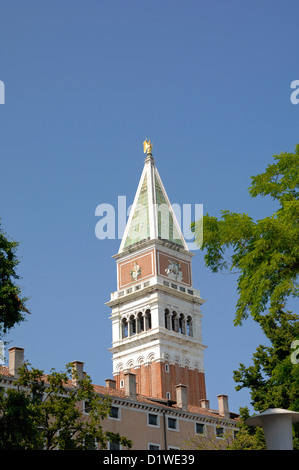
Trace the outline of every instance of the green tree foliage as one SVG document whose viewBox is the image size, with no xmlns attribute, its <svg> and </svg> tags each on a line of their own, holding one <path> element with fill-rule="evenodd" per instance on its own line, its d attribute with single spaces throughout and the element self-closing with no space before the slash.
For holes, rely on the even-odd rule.
<svg viewBox="0 0 299 470">
<path fill-rule="evenodd" d="M 252 182 L 249 192 L 252 197 L 263 196 L 270 196 L 278 205 L 277 212 L 263 219 L 255 221 L 247 214 L 240 214 L 224 210 L 220 219 L 208 215 L 204 216 L 203 223 L 204 236 L 201 248 L 206 251 L 205 258 L 206 265 L 214 272 L 227 269 L 239 271 L 238 286 L 238 293 L 239 297 L 236 309 L 235 323 L 240 324 L 250 313 L 257 321 L 267 308 L 274 313 L 289 296 L 298 297 L 299 245 L 299 207 L 298 200 L 299 170 L 299 145 L 297 145 L 295 153 L 284 153 L 274 156 L 275 163 L 269 165 L 264 173 L 251 178 Z M 200 234 L 195 223 L 195 241 L 199 240 Z M 226 258 L 227 251 L 231 254 L 229 263 Z"/>
<path fill-rule="evenodd" d="M 243 408 L 240 408 L 240 419 L 238 425 L 238 430 L 236 434 L 235 439 L 227 446 L 227 450 L 266 450 L 266 445 L 265 441 L 264 434 L 261 428 L 257 427 L 247 426 L 246 421 L 249 417 L 249 411 L 247 407 Z"/>
<path fill-rule="evenodd" d="M 85 450 L 94 449 L 96 444 L 102 449 L 107 448 L 108 440 L 119 443 L 128 448 L 132 447 L 132 442 L 126 438 L 111 432 L 104 432 L 102 428 L 102 421 L 109 415 L 111 404 L 109 397 L 102 397 L 95 392 L 89 376 L 87 374 L 81 381 L 71 364 L 67 365 L 66 372 L 57 372 L 52 370 L 50 374 L 45 376 L 43 371 L 29 367 L 27 362 L 20 370 L 20 376 L 17 382 L 17 389 L 1 393 L 0 402 L 0 449 L 20 449 L 71 450 L 76 449 Z M 82 403 L 88 404 L 88 413 L 82 415 Z M 72 379 L 78 381 L 76 386 L 71 385 Z"/>
<path fill-rule="evenodd" d="M 229 270 L 238 274 L 237 289 L 238 296 L 234 324 L 240 326 L 249 315 L 259 324 L 270 344 L 266 346 L 260 345 L 253 356 L 253 363 L 250 367 L 240 364 L 239 370 L 234 372 L 234 379 L 238 384 L 236 389 L 249 388 L 251 392 L 252 403 L 255 409 L 261 411 L 271 407 L 279 407 L 299 411 L 299 362 L 293 360 L 291 347 L 294 341 L 299 338 L 299 328 L 298 315 L 287 310 L 286 305 L 289 299 L 298 297 L 299 247 L 299 203 L 298 199 L 299 173 L 299 144 L 293 153 L 283 153 L 274 156 L 274 162 L 268 166 L 262 174 L 252 177 L 249 192 L 252 197 L 267 196 L 272 198 L 276 209 L 274 213 L 260 220 L 255 221 L 247 214 L 239 214 L 226 210 L 222 211 L 220 219 L 207 215 L 198 223 L 193 225 L 195 239 L 202 250 L 206 250 L 205 263 L 214 272 Z M 200 237 L 201 224 L 203 224 L 203 241 Z M 296 431 L 295 442 L 298 436 Z"/>
<path fill-rule="evenodd" d="M 234 379 L 239 385 L 235 388 L 239 390 L 242 388 L 250 388 L 252 401 L 256 410 L 265 410 L 268 408 L 284 408 L 299 411 L 299 365 L 291 360 L 292 351 L 291 347 L 294 338 L 299 335 L 299 327 L 298 316 L 291 313 L 281 310 L 271 314 L 267 314 L 259 321 L 265 334 L 270 341 L 270 346 L 261 345 L 257 347 L 256 351 L 253 355 L 253 365 L 246 368 L 244 364 L 240 364 L 239 370 L 234 372 Z"/>
<path fill-rule="evenodd" d="M 233 430 L 224 431 L 220 439 L 216 434 L 214 430 L 212 431 L 208 431 L 206 435 L 194 435 L 189 437 L 189 438 L 182 442 L 182 448 L 188 450 L 208 450 L 219 451 L 228 450 L 232 444 L 234 439 L 233 438 Z M 219 426 L 215 429 L 220 428 Z"/>
<path fill-rule="evenodd" d="M 15 283 L 19 278 L 16 272 L 16 268 L 19 263 L 16 253 L 19 243 L 14 241 L 10 241 L 2 230 L 0 225 L 0 337 L 6 333 L 17 324 L 24 320 L 24 314 L 29 313 L 25 305 L 26 298 L 20 299 L 21 293 L 20 287 Z"/>
<path fill-rule="evenodd" d="M 12 450 L 33 449 L 38 448 L 41 443 L 37 425 L 36 424 L 37 415 L 35 410 L 31 403 L 30 397 L 18 391 L 19 390 L 8 389 L 7 392 L 1 391 L 0 394 L 0 450 Z"/>
</svg>

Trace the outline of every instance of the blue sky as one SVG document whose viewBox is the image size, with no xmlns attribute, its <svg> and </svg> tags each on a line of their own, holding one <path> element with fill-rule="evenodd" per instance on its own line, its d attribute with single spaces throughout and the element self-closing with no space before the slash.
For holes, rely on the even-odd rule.
<svg viewBox="0 0 299 470">
<path fill-rule="evenodd" d="M 118 251 L 120 240 L 99 240 L 95 235 L 95 208 L 104 202 L 117 206 L 118 195 L 126 195 L 128 204 L 132 203 L 144 162 L 142 143 L 148 136 L 154 143 L 153 152 L 160 175 L 172 203 L 203 204 L 204 212 L 218 217 L 222 209 L 249 213 L 255 220 L 268 215 L 275 207 L 268 199 L 251 199 L 247 191 L 251 176 L 262 172 L 272 159 L 272 155 L 285 151 L 292 152 L 299 141 L 299 106 L 290 103 L 291 81 L 299 79 L 298 50 L 298 3 L 294 1 L 252 1 L 104 0 L 14 1 L 1 1 L 0 34 L 0 79 L 5 85 L 5 104 L 0 106 L 0 214 L 3 228 L 12 239 L 21 242 L 18 253 L 21 260 L 19 270 L 23 295 L 29 297 L 28 306 L 32 313 L 26 322 L 14 328 L 6 339 L 13 345 L 25 348 L 26 357 L 36 368 L 62 370 L 68 361 L 82 360 L 94 383 L 103 384 L 105 379 L 112 376 L 112 361 L 108 349 L 111 344 L 110 310 L 105 304 L 116 287 L 115 261 L 111 257 Z M 193 262 L 193 280 L 206 302 L 203 308 L 203 341 L 208 346 L 205 356 L 207 392 L 212 407 L 217 407 L 216 394 L 228 393 L 230 408 L 236 412 L 251 401 L 247 391 L 236 392 L 232 374 L 241 362 L 249 365 L 256 346 L 265 341 L 258 327 L 248 320 L 240 327 L 233 326 L 237 278 L 233 275 L 213 274 L 204 266 L 203 253 L 197 250 Z"/>
</svg>

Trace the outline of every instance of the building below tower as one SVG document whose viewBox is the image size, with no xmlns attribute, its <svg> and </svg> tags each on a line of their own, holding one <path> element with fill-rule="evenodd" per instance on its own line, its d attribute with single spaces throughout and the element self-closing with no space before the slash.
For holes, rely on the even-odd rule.
<svg viewBox="0 0 299 470">
<path fill-rule="evenodd" d="M 218 395 L 218 409 L 211 409 L 208 400 L 201 400 L 195 405 L 189 405 L 187 397 L 187 387 L 180 383 L 175 389 L 175 395 L 172 400 L 164 399 L 156 399 L 141 395 L 137 391 L 135 374 L 128 372 L 123 375 L 124 384 L 121 389 L 116 389 L 116 380 L 107 378 L 105 385 L 93 385 L 95 392 L 102 397 L 111 397 L 111 406 L 109 416 L 101 422 L 104 432 L 109 431 L 126 437 L 132 441 L 132 450 L 160 450 L 225 449 L 227 445 L 231 443 L 237 430 L 238 415 L 229 411 L 227 395 Z M 24 364 L 24 349 L 19 347 L 11 347 L 9 351 L 9 361 L 8 366 L 0 366 L 0 387 L 3 392 L 9 389 L 17 389 L 18 369 Z M 82 401 L 77 404 L 82 413 L 82 419 L 88 419 L 88 403 Z M 78 373 L 79 377 L 85 374 L 83 361 L 73 361 L 73 365 Z M 70 380 L 65 389 L 65 394 L 74 390 L 77 386 L 77 380 Z M 108 442 L 108 450 L 117 450 L 121 449 L 120 443 Z M 98 450 L 99 446 L 95 441 L 94 448 Z M 43 375 L 43 380 L 47 380 L 47 376 Z M 46 398 L 40 395 L 40 401 Z"/>
</svg>

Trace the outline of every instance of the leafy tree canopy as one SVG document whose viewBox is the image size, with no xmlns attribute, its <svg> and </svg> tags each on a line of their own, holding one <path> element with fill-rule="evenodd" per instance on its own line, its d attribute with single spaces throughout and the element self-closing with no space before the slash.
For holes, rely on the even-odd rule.
<svg viewBox="0 0 299 470">
<path fill-rule="evenodd" d="M 103 431 L 102 425 L 103 419 L 109 415 L 111 404 L 110 398 L 101 396 L 95 392 L 90 377 L 86 374 L 81 381 L 72 364 L 68 364 L 65 372 L 57 372 L 53 370 L 46 377 L 40 369 L 31 368 L 26 362 L 20 370 L 20 376 L 17 382 L 17 389 L 11 389 L 4 393 L 0 393 L 0 449 L 41 449 L 52 450 L 56 449 L 65 450 L 79 449 L 84 450 L 95 449 L 96 444 L 101 450 L 107 448 L 108 440 L 120 443 L 126 447 L 131 448 L 132 442 L 125 437 L 115 433 Z M 83 416 L 82 409 L 83 403 L 88 404 L 88 413 Z M 71 385 L 71 381 L 76 379 L 76 386 Z"/>
<path fill-rule="evenodd" d="M 205 263 L 214 273 L 225 270 L 238 271 L 237 292 L 238 296 L 234 323 L 239 326 L 250 315 L 260 326 L 270 344 L 266 346 L 260 344 L 253 356 L 253 364 L 248 367 L 241 363 L 239 370 L 234 372 L 234 379 L 238 384 L 236 389 L 250 388 L 253 408 L 258 411 L 276 407 L 299 411 L 299 323 L 297 314 L 287 310 L 286 305 L 289 299 L 298 297 L 299 247 L 299 203 L 298 199 L 299 171 L 299 144 L 293 153 L 283 153 L 274 156 L 274 163 L 270 164 L 262 174 L 252 177 L 249 192 L 252 197 L 263 196 L 271 197 L 276 204 L 276 209 L 274 213 L 260 220 L 255 221 L 247 214 L 239 214 L 223 209 L 220 219 L 205 214 L 202 221 L 193 224 L 196 242 L 205 252 Z M 246 448 L 246 435 L 251 445 L 259 447 L 261 439 L 253 437 L 244 424 L 240 436 L 240 448 Z M 294 448 L 299 448 L 299 426 L 295 425 Z M 200 234 L 203 226 L 203 240 Z"/>
<path fill-rule="evenodd" d="M 239 324 L 251 314 L 257 321 L 268 307 L 270 312 L 274 312 L 286 303 L 287 297 L 298 297 L 299 245 L 299 207 L 298 200 L 299 170 L 299 145 L 297 145 L 294 153 L 283 153 L 274 156 L 274 163 L 270 164 L 262 174 L 252 177 L 249 192 L 252 197 L 263 196 L 270 196 L 278 205 L 277 211 L 273 214 L 255 222 L 247 213 L 239 214 L 224 209 L 220 219 L 206 215 L 203 219 L 203 241 L 200 234 L 201 222 L 193 224 L 195 239 L 204 251 L 206 249 L 205 260 L 206 264 L 214 272 L 230 269 L 239 271 L 238 284 L 238 300 L 236 308 L 235 324 Z M 227 253 L 231 254 L 229 263 L 226 258 Z"/>
<path fill-rule="evenodd" d="M 16 268 L 19 263 L 16 253 L 19 243 L 14 241 L 10 241 L 5 233 L 1 230 L 1 219 L 0 221 L 0 337 L 7 333 L 12 328 L 17 324 L 23 321 L 25 318 L 24 314 L 29 313 L 25 305 L 27 299 L 23 298 L 21 300 L 21 289 L 15 282 L 20 278 L 16 272 Z"/>
</svg>

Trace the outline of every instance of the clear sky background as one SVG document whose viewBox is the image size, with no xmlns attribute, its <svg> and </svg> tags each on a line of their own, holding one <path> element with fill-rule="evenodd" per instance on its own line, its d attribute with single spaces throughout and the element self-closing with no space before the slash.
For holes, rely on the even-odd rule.
<svg viewBox="0 0 299 470">
<path fill-rule="evenodd" d="M 285 151 L 292 152 L 299 141 L 299 106 L 291 103 L 291 81 L 299 79 L 298 46 L 298 23 L 299 5 L 297 1 L 185 0 L 38 0 L 1 0 L 0 5 L 0 79 L 5 83 L 5 104 L 0 106 L 0 214 L 3 228 L 12 239 L 21 242 L 18 252 L 21 261 L 18 269 L 23 295 L 30 298 L 27 305 L 32 312 L 27 321 L 14 328 L 7 338 L 12 346 L 24 347 L 26 357 L 32 365 L 49 372 L 51 368 L 62 371 L 67 361 L 82 360 L 94 383 L 103 384 L 105 379 L 112 376 L 110 310 L 105 304 L 116 287 L 116 270 L 113 255 L 118 251 L 120 240 L 100 240 L 94 235 L 97 218 L 94 211 L 99 204 L 108 203 L 117 207 L 118 195 L 126 195 L 128 205 L 132 203 L 144 162 L 142 143 L 148 136 L 154 143 L 153 152 L 159 172 L 171 202 L 179 204 L 203 204 L 204 212 L 218 217 L 222 209 L 248 213 L 255 219 L 269 215 L 275 207 L 270 200 L 249 198 L 250 176 L 261 173 L 272 160 L 272 155 Z M 248 367 L 256 347 L 265 341 L 260 329 L 249 319 L 239 328 L 233 325 L 236 300 L 236 275 L 211 274 L 204 264 L 203 253 L 197 250 L 193 262 L 193 280 L 206 302 L 203 307 L 203 341 L 208 347 L 205 354 L 207 393 L 212 407 L 217 408 L 217 394 L 228 394 L 231 411 L 239 412 L 239 406 L 250 406 L 249 392 L 236 392 L 232 374 L 242 361 Z"/>
</svg>

